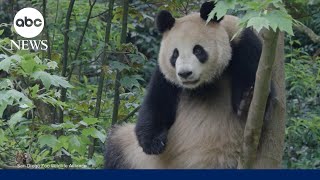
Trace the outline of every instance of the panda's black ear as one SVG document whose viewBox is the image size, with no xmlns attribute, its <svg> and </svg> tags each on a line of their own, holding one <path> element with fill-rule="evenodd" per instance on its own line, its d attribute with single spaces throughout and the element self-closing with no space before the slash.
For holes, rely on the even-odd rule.
<svg viewBox="0 0 320 180">
<path fill-rule="evenodd" d="M 203 3 L 200 9 L 200 15 L 202 19 L 206 21 L 207 20 L 210 13 L 215 7 L 216 3 L 212 1 L 211 2 L 207 2 Z M 219 19 L 217 18 L 216 13 L 211 21 L 216 22 L 220 23 L 219 22 L 223 19 L 223 17 Z"/>
<path fill-rule="evenodd" d="M 165 10 L 163 10 L 159 12 L 156 18 L 156 26 L 158 30 L 160 33 L 164 33 L 165 31 L 169 30 L 173 27 L 175 22 L 175 18 L 171 15 L 171 13 Z"/>
</svg>

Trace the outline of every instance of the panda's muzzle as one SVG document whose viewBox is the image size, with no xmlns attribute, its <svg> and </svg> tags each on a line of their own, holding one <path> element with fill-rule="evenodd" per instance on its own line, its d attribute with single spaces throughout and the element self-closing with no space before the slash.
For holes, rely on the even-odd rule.
<svg viewBox="0 0 320 180">
<path fill-rule="evenodd" d="M 194 77 L 194 73 L 192 71 L 188 70 L 186 70 L 178 72 L 178 76 L 179 76 L 181 81 L 183 85 L 190 86 L 196 85 L 200 80 L 201 79 L 195 79 Z"/>
<path fill-rule="evenodd" d="M 182 71 L 184 72 L 179 72 L 178 75 L 183 78 L 186 79 L 192 75 L 194 73 L 191 71 Z"/>
</svg>

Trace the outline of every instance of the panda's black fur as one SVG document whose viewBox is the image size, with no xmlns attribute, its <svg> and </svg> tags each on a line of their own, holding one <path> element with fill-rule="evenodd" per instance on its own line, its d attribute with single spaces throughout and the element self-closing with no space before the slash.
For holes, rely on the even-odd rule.
<svg viewBox="0 0 320 180">
<path fill-rule="evenodd" d="M 223 91 L 223 89 L 219 89 L 215 82 L 205 84 L 199 88 L 187 90 L 167 80 L 160 68 L 157 66 L 148 85 L 148 91 L 146 95 L 139 111 L 137 124 L 134 128 L 134 132 L 128 132 L 127 136 L 133 138 L 136 134 L 137 142 L 132 142 L 123 138 L 119 137 L 119 134 L 126 134 L 127 130 L 117 130 L 123 132 L 114 135 L 113 130 L 120 127 L 114 127 L 110 132 L 107 141 L 105 157 L 105 167 L 108 168 L 166 168 L 166 165 L 157 165 L 157 161 L 161 162 L 161 154 L 165 151 L 168 139 L 168 132 L 175 122 L 179 103 L 182 92 L 189 96 L 193 96 L 205 99 L 208 92 Z M 261 41 L 255 32 L 250 28 L 245 28 L 241 33 L 239 40 L 231 42 L 232 54 L 228 67 L 224 70 L 224 74 L 229 74 L 231 78 L 231 103 L 233 111 L 236 115 L 245 92 L 249 91 L 254 86 L 255 77 L 261 53 L 262 45 Z M 143 148 L 140 150 L 146 153 L 145 158 L 154 161 L 154 158 L 158 159 L 153 167 L 134 165 L 130 164 L 125 158 L 128 158 L 128 152 L 124 152 L 126 147 L 133 146 L 134 143 L 138 143 Z M 168 11 L 161 11 L 156 20 L 157 27 L 161 33 L 168 31 L 174 26 L 175 20 Z M 201 18 L 205 21 L 211 11 L 214 7 L 214 3 L 208 2 L 202 5 L 200 12 Z M 213 167 L 234 167 L 237 163 L 229 162 L 225 165 L 213 165 Z M 222 19 L 217 19 L 215 16 L 212 21 L 218 24 Z M 139 158 L 133 155 L 133 158 Z M 185 166 L 177 166 L 180 168 Z M 170 63 L 174 66 L 173 62 Z"/>
<path fill-rule="evenodd" d="M 178 101 L 178 95 L 182 89 L 168 82 L 160 71 L 159 67 L 157 67 L 154 73 L 150 82 L 148 92 L 144 100 L 138 115 L 138 121 L 136 125 L 136 134 L 139 140 L 140 146 L 145 147 L 144 151 L 148 154 L 159 154 L 164 150 L 167 138 L 167 132 L 168 130 L 174 122 L 176 114 Z M 149 120 L 152 119 L 152 121 Z M 152 142 L 149 141 L 152 140 Z"/>
<path fill-rule="evenodd" d="M 239 42 L 231 44 L 232 48 L 232 57 L 228 71 L 229 70 L 232 76 L 232 102 L 234 111 L 237 112 L 241 100 L 244 92 L 248 91 L 250 87 L 254 86 L 255 77 L 258 66 L 261 53 L 262 49 L 262 44 L 261 42 L 251 28 L 247 28 L 242 31 L 242 37 Z"/>
</svg>

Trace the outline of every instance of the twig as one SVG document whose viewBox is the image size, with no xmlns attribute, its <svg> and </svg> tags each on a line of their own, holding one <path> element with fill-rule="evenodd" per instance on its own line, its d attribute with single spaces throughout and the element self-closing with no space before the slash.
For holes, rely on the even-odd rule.
<svg viewBox="0 0 320 180">
<path fill-rule="evenodd" d="M 98 61 L 100 57 L 103 53 L 103 51 L 99 53 L 97 57 L 96 57 L 92 60 L 90 61 L 85 62 L 89 64 L 90 64 Z M 71 66 L 72 70 L 71 68 L 70 71 L 71 73 L 75 67 L 80 66 L 80 64 L 73 64 L 72 68 Z"/>
<path fill-rule="evenodd" d="M 119 122 L 127 122 L 129 119 L 130 118 L 135 115 L 135 114 L 140 108 L 140 106 L 137 107 L 124 118 Z"/>
<path fill-rule="evenodd" d="M 90 17 L 90 19 L 92 19 L 102 15 L 108 12 L 108 10 L 104 11 L 103 12 L 96 15 Z"/>
</svg>

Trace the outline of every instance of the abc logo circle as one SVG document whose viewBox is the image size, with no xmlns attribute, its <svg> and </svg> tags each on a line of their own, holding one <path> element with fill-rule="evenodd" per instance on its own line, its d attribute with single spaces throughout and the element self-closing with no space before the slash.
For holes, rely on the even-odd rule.
<svg viewBox="0 0 320 180">
<path fill-rule="evenodd" d="M 14 20 L 14 27 L 16 32 L 21 36 L 25 38 L 31 38 L 35 37 L 41 33 L 44 27 L 44 19 L 42 15 L 37 9 L 31 8 L 23 8 L 15 15 Z"/>
</svg>

